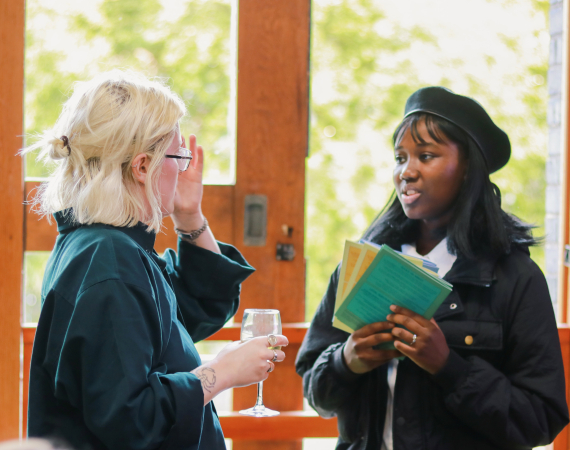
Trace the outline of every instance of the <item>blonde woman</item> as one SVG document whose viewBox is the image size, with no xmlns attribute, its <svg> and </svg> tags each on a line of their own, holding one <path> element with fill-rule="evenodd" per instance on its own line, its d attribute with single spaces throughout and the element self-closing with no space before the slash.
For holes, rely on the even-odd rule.
<svg viewBox="0 0 570 450">
<path fill-rule="evenodd" d="M 216 241 L 201 210 L 203 150 L 190 135 L 188 150 L 178 128 L 185 111 L 184 103 L 163 84 L 132 73 L 114 71 L 77 85 L 56 124 L 37 144 L 24 150 L 24 154 L 39 147 L 41 156 L 56 168 L 35 199 L 42 214 L 53 214 L 60 232 L 45 272 L 42 293 L 42 307 L 31 361 L 29 401 L 29 436 L 59 439 L 78 449 L 225 449 L 225 442 L 212 399 L 224 389 L 252 384 L 266 379 L 277 361 L 284 360 L 284 352 L 269 350 L 266 337 L 227 345 L 213 361 L 203 365 L 193 344 L 217 331 L 238 309 L 240 283 L 254 271 L 235 248 Z M 177 253 L 169 248 L 162 259 L 152 248 L 163 217 L 171 215 L 180 236 Z M 277 336 L 279 346 L 288 344 L 285 336 Z"/>
</svg>

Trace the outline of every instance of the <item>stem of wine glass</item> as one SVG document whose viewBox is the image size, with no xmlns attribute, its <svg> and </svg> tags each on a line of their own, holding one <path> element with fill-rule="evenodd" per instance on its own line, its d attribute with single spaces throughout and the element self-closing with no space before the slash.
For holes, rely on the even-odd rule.
<svg viewBox="0 0 570 450">
<path fill-rule="evenodd" d="M 256 407 L 259 406 L 264 407 L 263 402 L 263 381 L 262 381 L 258 383 L 257 390 L 257 396 Z"/>
</svg>

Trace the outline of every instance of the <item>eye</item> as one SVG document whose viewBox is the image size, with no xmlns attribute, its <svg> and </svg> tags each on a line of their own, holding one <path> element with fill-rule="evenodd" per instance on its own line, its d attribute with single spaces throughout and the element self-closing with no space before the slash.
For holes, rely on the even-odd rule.
<svg viewBox="0 0 570 450">
<path fill-rule="evenodd" d="M 403 164 L 405 161 L 405 157 L 401 155 L 395 155 L 395 162 L 398 164 Z"/>
<path fill-rule="evenodd" d="M 434 158 L 435 156 L 433 154 L 429 153 L 424 153 L 420 155 L 420 160 L 423 161 L 428 161 Z"/>
</svg>

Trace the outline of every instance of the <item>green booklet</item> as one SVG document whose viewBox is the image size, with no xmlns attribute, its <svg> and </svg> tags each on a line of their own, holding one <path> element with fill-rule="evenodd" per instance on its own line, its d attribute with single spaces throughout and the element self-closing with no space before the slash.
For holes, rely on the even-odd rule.
<svg viewBox="0 0 570 450">
<path fill-rule="evenodd" d="M 389 308 L 393 304 L 407 308 L 430 320 L 437 309 L 453 289 L 452 285 L 440 278 L 436 274 L 432 274 L 415 265 L 386 245 L 383 245 L 368 268 L 347 296 L 334 315 L 343 323 L 355 330 L 371 323 L 385 321 L 387 315 L 391 313 Z M 382 348 L 393 348 L 392 344 L 380 346 Z"/>
</svg>

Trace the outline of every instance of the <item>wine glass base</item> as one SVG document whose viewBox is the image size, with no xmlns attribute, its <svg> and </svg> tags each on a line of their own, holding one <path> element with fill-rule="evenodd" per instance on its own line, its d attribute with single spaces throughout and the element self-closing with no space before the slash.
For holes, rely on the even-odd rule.
<svg viewBox="0 0 570 450">
<path fill-rule="evenodd" d="M 245 410 L 238 411 L 240 414 L 255 417 L 269 417 L 276 416 L 280 414 L 280 412 L 273 410 L 269 409 L 262 405 L 257 405 L 253 407 Z"/>
</svg>

